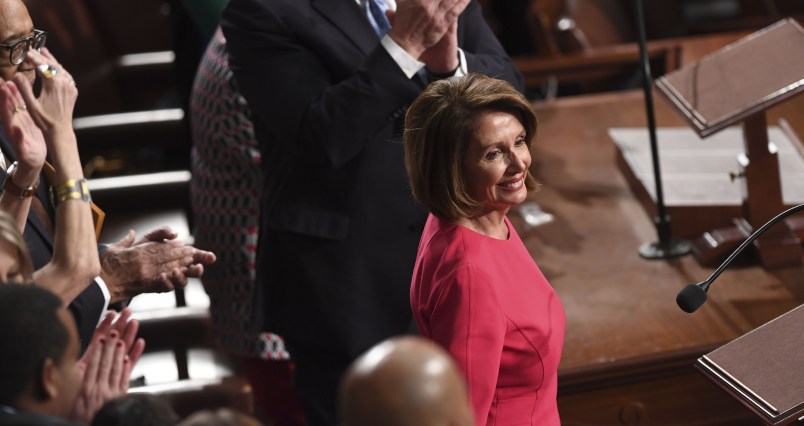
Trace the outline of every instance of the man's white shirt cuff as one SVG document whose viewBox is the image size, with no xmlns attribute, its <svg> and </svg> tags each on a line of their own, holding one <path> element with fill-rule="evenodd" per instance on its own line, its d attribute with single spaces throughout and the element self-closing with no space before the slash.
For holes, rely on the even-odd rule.
<svg viewBox="0 0 804 426">
<path fill-rule="evenodd" d="M 460 48 L 458 48 L 459 65 L 454 75 L 458 77 L 468 75 L 467 63 L 464 51 Z"/>
<path fill-rule="evenodd" d="M 423 62 L 419 61 L 413 57 L 396 43 L 387 33 L 381 40 L 382 45 L 391 56 L 408 78 L 411 78 L 419 72 L 425 65 Z"/>
<path fill-rule="evenodd" d="M 100 276 L 96 276 L 94 280 L 97 284 L 101 291 L 103 295 L 104 299 L 104 306 L 101 312 L 101 316 L 98 321 L 101 321 L 109 307 L 111 296 L 109 290 L 106 283 Z"/>
</svg>

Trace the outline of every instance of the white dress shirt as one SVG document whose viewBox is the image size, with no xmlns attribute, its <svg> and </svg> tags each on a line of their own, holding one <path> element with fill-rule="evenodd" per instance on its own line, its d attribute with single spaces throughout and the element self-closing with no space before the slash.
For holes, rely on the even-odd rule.
<svg viewBox="0 0 804 426">
<path fill-rule="evenodd" d="M 424 69 L 425 64 L 413 57 L 396 43 L 387 33 L 382 39 L 381 43 L 408 78 L 411 78 Z M 454 76 L 462 76 L 468 74 L 465 55 L 462 49 L 458 48 L 459 65 L 455 72 Z M 396 0 L 383 0 L 389 10 L 396 10 Z M 367 0 L 356 0 L 357 4 L 364 10 L 364 5 Z"/>
</svg>

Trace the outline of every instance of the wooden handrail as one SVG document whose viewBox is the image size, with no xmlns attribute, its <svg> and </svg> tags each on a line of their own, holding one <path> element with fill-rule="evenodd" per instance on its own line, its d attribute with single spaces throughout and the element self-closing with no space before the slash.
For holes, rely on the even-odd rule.
<svg viewBox="0 0 804 426">
<path fill-rule="evenodd" d="M 515 64 L 523 75 L 526 88 L 535 88 L 552 78 L 556 78 L 559 84 L 586 82 L 621 71 L 625 68 L 635 68 L 640 64 L 639 49 L 636 44 L 623 44 L 592 49 L 578 53 L 562 55 L 550 58 L 521 56 L 513 58 Z M 673 43 L 651 43 L 648 47 L 648 54 L 651 59 L 661 61 L 663 68 L 654 71 L 661 75 L 678 68 L 679 62 L 680 47 Z"/>
</svg>

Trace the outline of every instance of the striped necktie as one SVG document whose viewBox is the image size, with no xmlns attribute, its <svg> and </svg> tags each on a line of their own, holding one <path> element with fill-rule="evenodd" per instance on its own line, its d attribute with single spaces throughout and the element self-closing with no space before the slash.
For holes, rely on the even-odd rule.
<svg viewBox="0 0 804 426">
<path fill-rule="evenodd" d="M 365 0 L 364 5 L 365 11 L 370 22 L 375 31 L 378 35 L 381 38 L 390 31 L 391 27 L 386 15 L 384 14 L 388 7 L 386 6 L 382 0 Z"/>
</svg>

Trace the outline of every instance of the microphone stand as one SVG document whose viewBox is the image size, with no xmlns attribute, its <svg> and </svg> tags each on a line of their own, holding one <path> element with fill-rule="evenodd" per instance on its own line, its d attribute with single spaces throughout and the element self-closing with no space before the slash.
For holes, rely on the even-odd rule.
<svg viewBox="0 0 804 426">
<path fill-rule="evenodd" d="M 653 84 L 646 44 L 646 34 L 644 21 L 643 0 L 635 0 L 638 32 L 638 39 L 643 75 L 643 87 L 651 148 L 652 163 L 653 165 L 656 196 L 657 216 L 654 220 L 657 229 L 658 241 L 641 245 L 638 251 L 641 257 L 648 259 L 667 259 L 685 255 L 691 252 L 691 245 L 689 241 L 672 238 L 671 233 L 670 218 L 666 211 L 662 185 L 656 133 L 656 129 L 653 105 L 652 88 Z"/>
<path fill-rule="evenodd" d="M 706 280 L 696 284 L 691 284 L 687 286 L 678 293 L 676 300 L 680 308 L 686 312 L 691 313 L 698 309 L 707 299 L 706 293 L 713 282 L 745 248 L 764 233 L 771 227 L 788 216 L 804 209 L 804 204 L 800 204 L 782 212 L 763 225 L 749 236 Z"/>
</svg>

